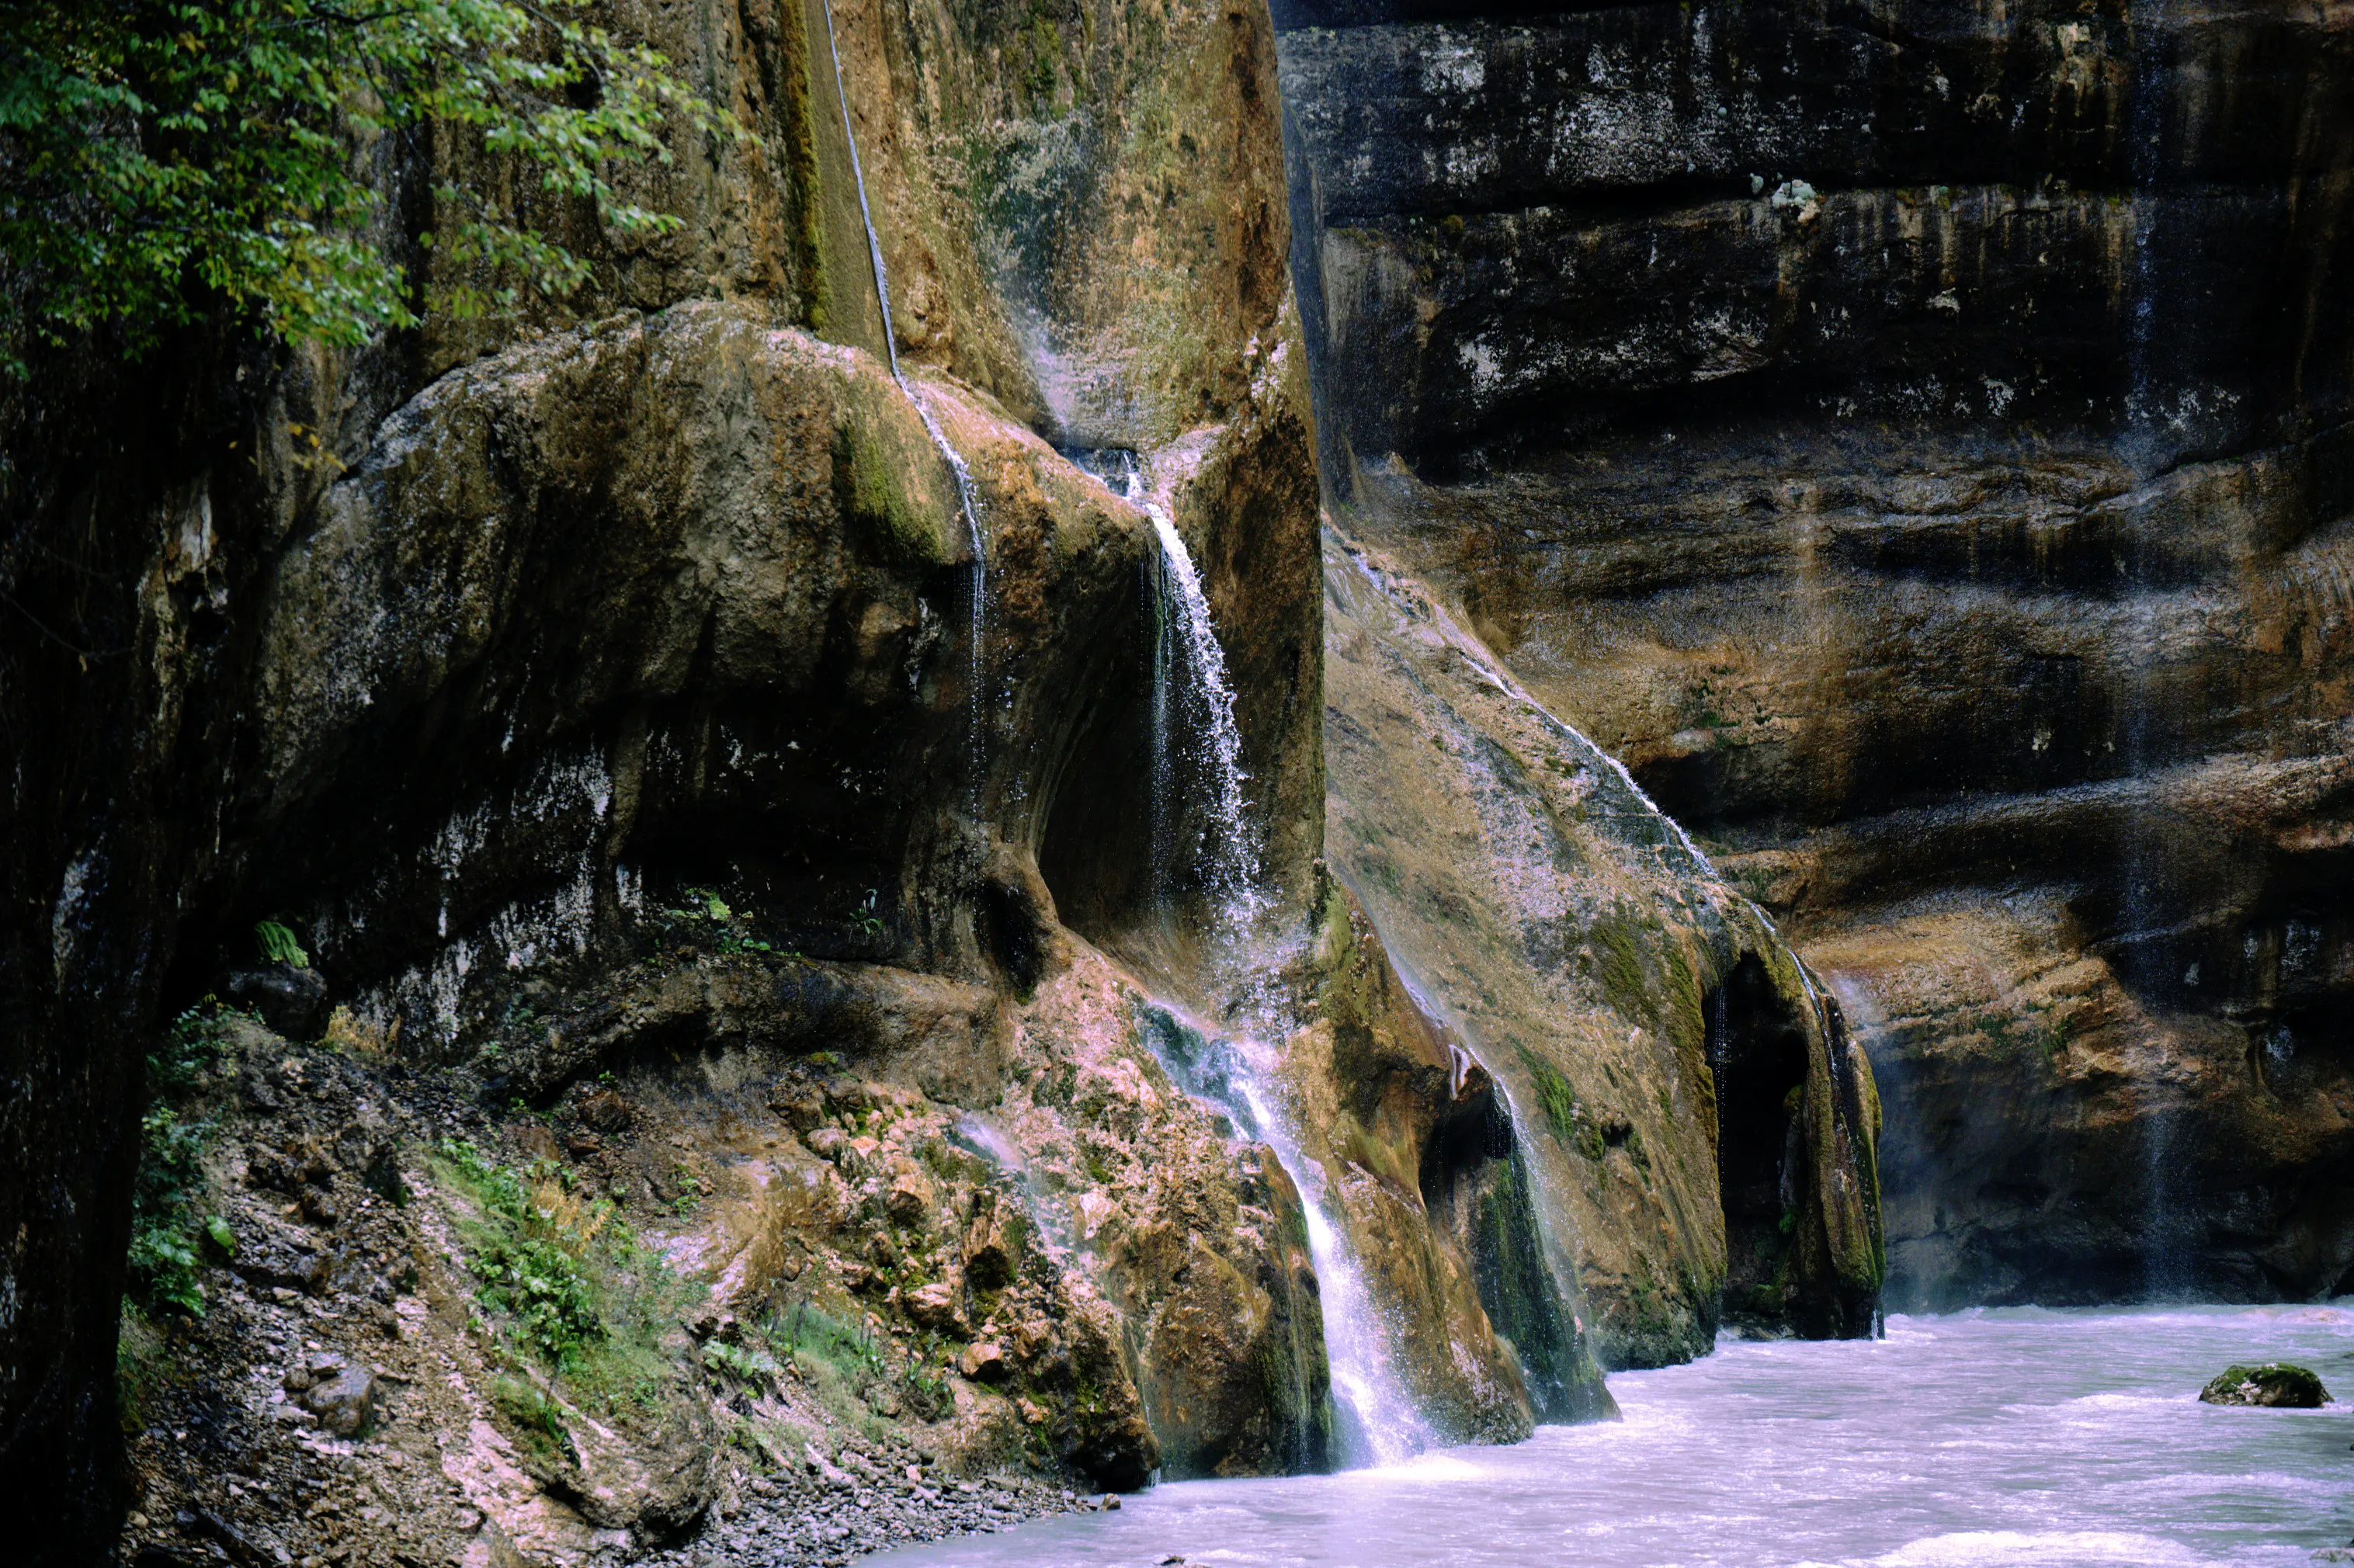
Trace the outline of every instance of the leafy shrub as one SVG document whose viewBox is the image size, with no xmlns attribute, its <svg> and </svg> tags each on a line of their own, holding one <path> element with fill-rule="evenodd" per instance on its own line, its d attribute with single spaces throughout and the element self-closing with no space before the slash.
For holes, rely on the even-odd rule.
<svg viewBox="0 0 2354 1568">
<path fill-rule="evenodd" d="M 233 1250 L 234 1237 L 217 1215 L 200 1213 L 206 1186 L 202 1161 L 214 1127 L 209 1119 L 189 1115 L 190 1107 L 219 1051 L 217 1008 L 201 1003 L 175 1018 L 160 1047 L 146 1059 L 150 1107 L 142 1118 L 140 1158 L 133 1186 L 132 1234 L 127 1257 L 130 1294 L 137 1304 L 151 1310 L 164 1308 L 196 1317 L 205 1310 L 201 1248 L 207 1238 L 225 1251 Z"/>
<path fill-rule="evenodd" d="M 468 1141 L 446 1140 L 440 1152 L 484 1212 L 468 1263 L 479 1284 L 477 1300 L 511 1320 L 515 1334 L 546 1362 L 559 1369 L 577 1368 L 588 1343 L 603 1338 L 607 1330 L 583 1266 L 610 1210 L 604 1205 L 585 1213 L 565 1190 L 557 1173 L 537 1167 L 525 1173 L 495 1163 Z"/>
<path fill-rule="evenodd" d="M 587 1342 L 604 1337 L 605 1326 L 578 1258 L 556 1241 L 531 1236 L 493 1241 L 473 1254 L 469 1265 L 482 1284 L 477 1298 L 485 1306 L 512 1315 L 521 1336 L 551 1364 L 560 1368 L 577 1364 Z"/>
<path fill-rule="evenodd" d="M 498 1163 L 468 1140 L 446 1139 L 437 1148 L 437 1175 L 445 1186 L 463 1195 L 473 1212 L 460 1218 L 459 1229 L 477 1286 L 476 1299 L 518 1352 L 551 1368 L 578 1393 L 602 1396 L 609 1406 L 650 1400 L 672 1368 L 658 1348 L 692 1291 L 647 1249 L 604 1200 L 586 1203 L 571 1189 L 568 1172 L 549 1160 L 519 1170 Z"/>
<path fill-rule="evenodd" d="M 703 1346 L 704 1365 L 714 1371 L 722 1372 L 740 1383 L 772 1388 L 784 1374 L 785 1368 L 775 1357 L 757 1348 L 746 1348 L 714 1340 Z"/>
<path fill-rule="evenodd" d="M 357 346 L 385 329 L 417 325 L 421 308 L 463 317 L 513 309 L 522 291 L 567 295 L 588 277 L 588 263 L 527 225 L 523 203 L 535 185 L 547 205 L 587 202 L 608 231 L 628 243 L 674 230 L 680 219 L 629 202 L 610 182 L 618 164 L 670 160 L 660 132 L 672 122 L 742 135 L 726 111 L 705 103 L 655 51 L 620 42 L 585 20 L 586 0 L 381 0 L 353 6 L 328 0 L 168 0 L 94 6 L 73 0 L 17 0 L 0 16 L 0 260 L 23 284 L 0 292 L 0 365 L 24 375 L 19 347 L 28 331 L 48 339 L 112 323 L 134 354 L 222 298 L 288 339 Z M 425 124 L 454 144 L 475 140 L 503 165 L 472 184 L 436 184 L 439 228 L 419 238 L 447 260 L 428 300 L 369 234 L 384 203 L 354 144 Z"/>
</svg>

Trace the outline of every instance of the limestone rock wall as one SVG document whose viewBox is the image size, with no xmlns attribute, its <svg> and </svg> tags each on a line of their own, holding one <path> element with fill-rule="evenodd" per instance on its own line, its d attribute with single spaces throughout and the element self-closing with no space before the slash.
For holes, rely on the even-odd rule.
<svg viewBox="0 0 2354 1568">
<path fill-rule="evenodd" d="M 596 263 L 575 300 L 334 355 L 275 352 L 215 323 L 133 367 L 91 344 L 6 392 L 8 809 L 5 1065 L 0 1487 L 51 1520 L 60 1562 L 101 1549 L 122 1515 L 111 1377 L 143 1057 L 169 1016 L 251 963 L 258 919 L 291 926 L 339 1009 L 331 1045 L 292 1040 L 287 1059 L 357 1051 L 419 1140 L 459 1128 L 538 1177 L 620 1205 L 695 1284 L 752 1313 L 813 1301 L 949 1402 L 849 1414 L 917 1428 L 947 1464 L 1018 1463 L 1089 1485 L 1317 1467 L 1333 1454 L 1321 1333 L 1299 1197 L 1267 1149 L 1175 1086 L 1140 1022 L 1148 988 L 1120 963 L 1184 965 L 1148 873 L 1152 528 L 1060 448 L 1133 450 L 1202 569 L 1233 676 L 1271 924 L 1303 952 L 1324 927 L 1315 465 L 1288 255 L 1271 26 L 1257 7 L 946 11 L 823 5 L 695 5 L 622 17 L 737 111 L 746 141 L 678 142 L 636 193 L 686 219 L 676 235 L 627 252 L 561 206 L 535 214 Z M 624 1432 L 536 1470 L 510 1462 L 543 1426 L 595 1419 L 589 1393 L 557 1378 L 518 1406 L 491 1397 L 497 1364 L 440 1318 L 436 1351 L 403 1375 L 465 1384 L 410 1422 L 486 1422 L 484 1485 L 419 1503 L 556 1557 L 597 1548 L 641 1475 L 669 1475 L 648 1531 L 699 1530 L 789 1449 L 688 1465 Z M 1410 1177 L 1448 1118 L 1484 1092 L 1444 1072 L 1425 1022 L 1388 991 L 1347 1038 L 1376 1040 L 1372 1132 L 1405 1178 L 1378 1242 L 1411 1334 L 1462 1348 L 1479 1388 L 1430 1384 L 1462 1436 L 1524 1432 L 1531 1405 L 1472 1283 L 1484 1243 L 1428 1209 Z M 211 1420 L 189 1456 L 137 1455 L 151 1505 L 127 1546 L 174 1549 L 181 1500 L 283 1542 L 343 1527 L 281 1520 L 217 1489 L 229 1469 L 309 1474 L 275 1408 Z M 217 1288 L 250 1296 L 185 1354 L 155 1409 L 268 1360 L 298 1318 L 366 1333 L 357 1281 L 332 1272 L 233 1285 L 209 1253 Z M 378 148 L 392 212 L 423 224 L 434 174 L 498 175 L 477 148 L 424 139 Z M 758 1405 L 681 1322 L 647 1340 L 684 1407 Z M 462 1314 L 472 1267 L 463 1206 L 408 1219 L 440 1306 Z M 1335 974 L 1308 960 L 1269 981 L 1278 1040 L 1305 1028 Z M 995 1278 L 1000 1245 L 957 1231 L 993 1217 L 1041 1238 L 1031 1274 Z M 889 281 L 888 344 L 850 164 L 854 134 Z M 979 546 L 913 398 L 972 471 Z M 228 1159 L 207 1169 L 226 1214 L 268 1220 Z M 1443 1162 L 1469 1181 L 1499 1157 L 1480 1145 Z"/>
<path fill-rule="evenodd" d="M 1602 754 L 1544 712 L 1426 590 L 1381 552 L 1336 534 L 1327 535 L 1328 739 L 1332 863 L 1377 919 L 1387 948 L 1468 1053 L 1501 1085 L 1522 1136 L 1514 1169 L 1538 1216 L 1529 1262 L 1564 1304 L 1578 1349 L 1607 1367 L 1659 1365 L 1708 1353 L 1721 1327 L 1835 1337 L 1872 1331 L 1882 1266 L 1873 1073 L 1794 954 L 1750 902 L 1722 880 Z"/>
<path fill-rule="evenodd" d="M 738 113 L 746 140 L 677 138 L 672 163 L 629 173 L 633 196 L 685 219 L 676 234 L 629 250 L 561 202 L 529 212 L 595 264 L 579 296 L 335 355 L 279 352 L 217 322 L 128 366 L 100 344 L 58 355 L 0 393 L 6 518 L 6 1019 L 0 1194 L 10 1347 L 0 1363 L 0 1475 L 69 1556 L 108 1538 L 121 1504 L 110 1387 L 143 1058 L 164 1017 L 249 961 L 257 917 L 292 921 L 353 1019 L 417 1065 L 454 1065 L 513 1038 L 517 1059 L 481 1072 L 492 1094 L 547 1094 L 629 1055 L 623 1019 L 581 1022 L 589 1047 L 526 1028 L 562 990 L 622 962 L 644 911 L 717 884 L 791 920 L 757 940 L 1013 996 L 1046 982 L 1059 934 L 1044 858 L 1090 929 L 1110 935 L 1142 919 L 1132 833 L 1099 833 L 1141 801 L 1148 527 L 1044 441 L 1140 448 L 1201 564 L 1230 645 L 1269 880 L 1303 912 L 1320 838 L 1313 473 L 1299 359 L 1283 323 L 1286 241 L 1271 37 L 1262 9 L 837 7 L 840 87 L 821 5 L 623 7 L 615 15 Z M 891 378 L 843 121 L 845 99 L 885 253 L 901 357 L 980 479 L 990 580 L 975 663 L 970 545 L 947 467 Z M 435 177 L 503 175 L 462 138 L 380 143 L 391 247 L 422 270 Z M 1181 1465 L 1311 1463 L 1305 1439 L 1229 1440 L 1194 1396 L 1158 1395 Z M 1002 1065 L 921 1003 L 857 1014 L 972 1092 Z M 1281 1316 L 1300 1367 L 1319 1368 L 1312 1310 Z M 1301 1383 L 1288 1421 L 1308 1431 L 1322 1405 Z M 1084 386 L 1087 419 L 1050 412 L 1066 386 Z M 1115 1334 L 1124 1377 L 1153 1362 Z M 831 1028 L 821 994 L 786 1012 Z"/>
<path fill-rule="evenodd" d="M 2189 1292 L 2302 1297 L 2337 1288 L 2354 1245 L 2331 1196 L 2346 1165 L 2348 736 L 2345 174 L 2354 144 L 2346 19 L 2332 9 L 2160 3 L 2084 7 L 1765 5 L 1606 8 L 1536 16 L 1485 5 L 1303 5 L 1278 8 L 1303 302 L 1327 460 L 1357 536 L 1428 583 L 1542 703 L 1620 758 L 1833 980 L 1889 1092 L 1886 1158 L 1892 1301 L 1933 1304 Z"/>
</svg>

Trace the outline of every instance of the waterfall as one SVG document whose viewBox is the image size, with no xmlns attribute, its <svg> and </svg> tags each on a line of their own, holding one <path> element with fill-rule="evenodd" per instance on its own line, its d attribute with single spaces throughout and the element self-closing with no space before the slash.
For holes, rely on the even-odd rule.
<svg viewBox="0 0 2354 1568">
<path fill-rule="evenodd" d="M 914 386 L 904 376 L 896 355 L 885 264 L 872 215 L 849 106 L 829 0 L 822 0 L 834 82 L 865 237 L 889 370 L 895 383 L 916 409 L 933 443 L 947 462 L 953 475 L 972 554 L 970 616 L 971 628 L 969 715 L 970 764 L 978 789 L 983 743 L 984 630 L 987 597 L 986 556 L 976 492 L 969 468 Z"/>
<path fill-rule="evenodd" d="M 1328 1367 L 1334 1397 L 1349 1413 L 1338 1458 L 1343 1467 L 1398 1463 L 1436 1444 L 1436 1439 L 1398 1378 L 1390 1352 L 1392 1332 L 1375 1312 L 1355 1255 L 1327 1212 L 1331 1201 L 1320 1165 L 1301 1154 L 1285 1119 L 1267 1104 L 1257 1073 L 1237 1086 L 1255 1115 L 1261 1134 L 1303 1193 L 1302 1213 L 1318 1283 Z"/>
<path fill-rule="evenodd" d="M 1252 929 L 1262 908 L 1255 834 L 1249 821 L 1235 694 L 1200 574 L 1168 508 L 1151 492 L 1143 465 L 1131 451 L 1073 453 L 1080 464 L 1147 514 L 1156 535 L 1154 683 L 1151 696 L 1155 890 L 1165 897 L 1177 855 L 1172 825 L 1193 779 L 1202 780 L 1209 821 L 1192 868 L 1210 896 L 1227 958 L 1246 963 Z M 1341 1212 L 1320 1164 L 1302 1152 L 1283 1103 L 1274 1049 L 1257 1041 L 1215 1041 L 1160 1009 L 1166 1027 L 1149 1031 L 1164 1065 L 1189 1093 L 1220 1105 L 1248 1133 L 1265 1142 L 1302 1195 L 1303 1216 L 1318 1284 L 1330 1383 L 1345 1417 L 1336 1458 L 1343 1465 L 1388 1464 L 1431 1446 L 1437 1440 L 1405 1390 L 1391 1360 L 1392 1331 L 1380 1318 L 1341 1224 Z M 1202 746 L 1189 750 L 1179 729 L 1187 717 L 1195 723 Z"/>
<path fill-rule="evenodd" d="M 2126 9 L 2135 70 L 2126 126 L 2132 248 L 2121 449 L 2137 485 L 2147 485 L 2166 469 L 2183 443 L 2181 363 L 2170 351 L 2159 318 L 2166 273 L 2158 252 L 2166 68 L 2163 6 L 2153 0 L 2133 0 Z M 2147 520 L 2128 514 L 2133 528 L 2121 561 L 2120 601 L 2134 626 L 2113 742 L 2123 778 L 2140 778 L 2164 759 L 2157 663 L 2161 655 L 2160 583 L 2152 579 Z M 2178 1205 L 2170 1107 L 2161 1083 L 2137 1084 L 2143 1136 L 2143 1292 L 2153 1300 L 2178 1295 L 2184 1284 L 2174 1247 Z M 2167 853 L 2165 837 L 2138 821 L 2120 836 L 2117 909 L 2111 966 L 2120 981 L 2129 980 L 2163 944 L 2152 938 L 2170 922 L 2151 895 Z"/>
<path fill-rule="evenodd" d="M 1320 1163 L 1301 1150 L 1278 1092 L 1270 1092 L 1272 1049 L 1255 1040 L 1214 1038 L 1162 1003 L 1145 1012 L 1142 1032 L 1159 1059 L 1186 1093 L 1221 1107 L 1246 1135 L 1264 1142 L 1302 1195 L 1302 1215 L 1317 1281 L 1328 1372 L 1341 1421 L 1333 1456 L 1338 1468 L 1399 1463 L 1439 1441 L 1405 1389 L 1391 1358 L 1394 1331 L 1375 1308 L 1356 1256 L 1335 1220 L 1339 1206 Z"/>
<path fill-rule="evenodd" d="M 1157 894 L 1166 896 L 1178 846 L 1172 842 L 1176 805 L 1184 792 L 1184 759 L 1207 774 L 1209 824 L 1193 869 L 1235 938 L 1246 937 L 1260 909 L 1256 839 L 1249 820 L 1235 695 L 1199 572 L 1167 506 L 1151 494 L 1142 465 L 1131 452 L 1112 453 L 1104 479 L 1150 518 L 1157 536 L 1154 680 L 1152 694 L 1152 845 Z M 1174 721 L 1190 705 L 1205 747 L 1189 758 L 1180 748 Z"/>
</svg>

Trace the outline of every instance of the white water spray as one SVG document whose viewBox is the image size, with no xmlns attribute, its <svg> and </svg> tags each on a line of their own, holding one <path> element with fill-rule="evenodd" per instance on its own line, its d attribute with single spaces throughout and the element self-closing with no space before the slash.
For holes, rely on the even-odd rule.
<svg viewBox="0 0 2354 1568">
<path fill-rule="evenodd" d="M 973 559 L 970 609 L 971 631 L 969 728 L 973 774 L 978 784 L 982 746 L 982 691 L 985 680 L 983 651 L 986 602 L 986 556 L 976 491 L 969 468 L 914 386 L 904 376 L 896 355 L 885 265 L 869 204 L 839 55 L 830 1 L 822 0 L 834 82 L 867 245 L 889 371 L 896 384 L 918 414 L 931 440 L 952 471 Z"/>
<path fill-rule="evenodd" d="M 1338 1468 L 1399 1463 L 1439 1441 L 1407 1393 L 1393 1362 L 1396 1330 L 1377 1308 L 1341 1224 L 1345 1213 L 1322 1166 L 1302 1150 L 1280 1084 L 1275 1048 L 1249 1036 L 1215 1036 L 1163 1002 L 1149 1007 L 1143 1035 L 1172 1078 L 1188 1094 L 1221 1107 L 1249 1139 L 1264 1143 L 1300 1193 L 1302 1214 L 1317 1283 L 1325 1359 L 1338 1424 L 1330 1457 Z"/>
<path fill-rule="evenodd" d="M 1200 575 L 1168 509 L 1150 493 L 1142 467 L 1132 455 L 1122 453 L 1108 480 L 1151 519 L 1160 548 L 1159 626 L 1153 699 L 1155 855 L 1165 842 L 1164 820 L 1188 770 L 1174 766 L 1180 748 L 1172 730 L 1189 690 L 1198 711 L 1210 825 L 1196 870 L 1221 916 L 1230 959 L 1243 958 L 1262 905 L 1255 836 L 1248 819 L 1235 694 Z M 1344 1213 L 1321 1165 L 1303 1153 L 1283 1103 L 1272 1047 L 1248 1040 L 1231 1043 L 1229 1073 L 1212 1091 L 1246 1117 L 1302 1194 L 1303 1217 L 1318 1283 L 1327 1363 L 1333 1397 L 1347 1414 L 1336 1459 L 1346 1466 L 1394 1464 L 1435 1445 L 1437 1439 L 1408 1395 L 1392 1361 L 1394 1330 L 1379 1315 L 1340 1222 Z"/>
<path fill-rule="evenodd" d="M 1395 1464 L 1436 1445 L 1437 1439 L 1399 1380 L 1391 1358 L 1391 1331 L 1374 1309 L 1354 1253 L 1330 1218 L 1331 1199 L 1320 1166 L 1301 1153 L 1284 1117 L 1272 1108 L 1256 1075 L 1236 1086 L 1254 1113 L 1261 1133 L 1303 1193 L 1302 1211 L 1317 1279 L 1329 1373 L 1333 1397 L 1349 1411 L 1348 1431 L 1339 1436 L 1357 1447 L 1334 1456 L 1342 1468 Z"/>
<path fill-rule="evenodd" d="M 1172 720 L 1183 705 L 1172 699 L 1178 687 L 1175 666 L 1182 662 L 1197 705 L 1206 753 L 1202 758 L 1209 777 L 1209 829 L 1197 867 L 1202 883 L 1238 938 L 1246 937 L 1261 909 L 1256 836 L 1248 817 L 1235 699 L 1210 608 L 1197 568 L 1168 508 L 1150 493 L 1142 467 L 1132 455 L 1124 454 L 1114 473 L 1126 498 L 1146 513 L 1155 529 L 1160 558 L 1155 683 L 1152 697 L 1153 745 L 1153 849 L 1158 861 L 1168 847 L 1172 799 L 1180 788 Z"/>
</svg>

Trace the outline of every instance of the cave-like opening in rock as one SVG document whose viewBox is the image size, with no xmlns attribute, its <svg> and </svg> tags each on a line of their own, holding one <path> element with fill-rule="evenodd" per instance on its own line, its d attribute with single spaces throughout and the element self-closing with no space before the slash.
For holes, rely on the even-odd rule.
<svg viewBox="0 0 2354 1568">
<path fill-rule="evenodd" d="M 1424 1148 L 1418 1178 L 1423 1200 L 1435 1225 L 1454 1236 L 1471 1263 L 1477 1292 L 1489 1320 L 1518 1361 L 1535 1418 L 1543 1424 L 1591 1419 L 1596 1412 L 1593 1383 L 1579 1373 L 1584 1350 L 1576 1323 L 1545 1254 L 1527 1159 L 1521 1149 L 1510 1106 L 1493 1086 L 1463 1098 L 1434 1128 Z"/>
<path fill-rule="evenodd" d="M 1036 853 L 1039 870 L 1054 897 L 1058 920 L 1098 945 L 1118 951 L 1123 937 L 1149 922 L 1155 896 L 1152 853 L 1154 763 L 1150 698 L 1152 588 L 1148 573 L 1140 572 L 1133 614 L 1101 630 L 1095 665 L 1062 719 L 1060 735 L 1041 737 L 1055 758 L 1038 783 Z"/>
<path fill-rule="evenodd" d="M 1715 1089 L 1718 1115 L 1718 1167 L 1727 1247 L 1724 1311 L 1727 1320 L 1779 1323 L 1786 1320 L 1793 1237 L 1797 1224 L 1805 1150 L 1799 1113 L 1806 1076 L 1807 1034 L 1802 1022 L 1777 991 L 1762 960 L 1746 953 L 1705 1000 L 1706 1051 Z"/>
</svg>

